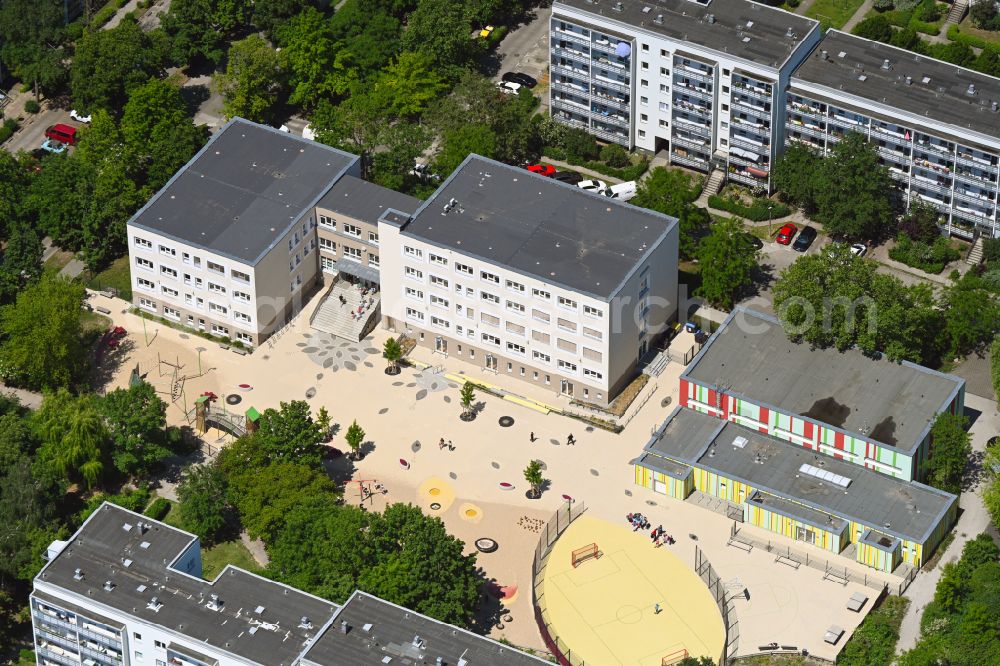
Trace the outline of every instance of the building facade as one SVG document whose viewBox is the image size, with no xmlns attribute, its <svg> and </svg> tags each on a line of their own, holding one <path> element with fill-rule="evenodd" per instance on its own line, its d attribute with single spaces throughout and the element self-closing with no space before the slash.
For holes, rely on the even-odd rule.
<svg viewBox="0 0 1000 666">
<path fill-rule="evenodd" d="M 587 130 L 600 139 L 651 152 L 668 151 L 670 162 L 706 172 L 716 167 L 727 172 L 731 179 L 755 187 L 768 187 L 771 164 L 780 150 L 785 117 L 783 92 L 793 71 L 820 39 L 818 22 L 746 0 L 716 0 L 704 3 L 685 0 L 628 0 L 600 3 L 585 0 L 557 0 L 553 5 L 550 28 L 551 116 L 560 122 Z"/>
<path fill-rule="evenodd" d="M 801 143 L 825 154 L 849 132 L 859 133 L 876 145 L 881 161 L 889 170 L 908 203 L 919 199 L 936 209 L 947 232 L 966 238 L 981 234 L 990 237 L 1000 236 L 997 205 L 1000 170 L 1000 79 L 901 49 L 830 30 L 812 56 L 795 72 L 784 99 L 787 108 L 786 145 Z"/>
<path fill-rule="evenodd" d="M 655 347 L 667 324 L 676 318 L 678 237 L 675 220 L 475 155 L 469 157 L 412 216 L 383 217 L 379 224 L 383 324 L 442 354 L 454 355 L 482 367 L 484 371 L 516 377 L 574 399 L 606 406 L 635 375 L 639 360 Z"/>
</svg>

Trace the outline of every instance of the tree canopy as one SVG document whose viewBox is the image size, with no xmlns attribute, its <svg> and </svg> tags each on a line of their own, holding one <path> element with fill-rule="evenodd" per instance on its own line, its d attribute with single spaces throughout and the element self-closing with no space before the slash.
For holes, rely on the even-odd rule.
<svg viewBox="0 0 1000 666">
<path fill-rule="evenodd" d="M 146 475 L 172 453 L 166 445 L 166 404 L 150 383 L 140 382 L 128 388 L 119 388 L 108 393 L 100 402 L 100 408 L 105 418 L 105 425 L 112 442 L 111 456 L 114 467 L 123 474 L 130 476 Z"/>
<path fill-rule="evenodd" d="M 228 508 L 227 487 L 225 476 L 217 466 L 211 464 L 190 466 L 186 470 L 182 481 L 177 488 L 181 524 L 184 529 L 198 535 L 204 545 L 210 545 L 216 542 L 226 526 Z"/>
<path fill-rule="evenodd" d="M 964 416 L 945 412 L 938 415 L 931 428 L 931 444 L 930 455 L 926 462 L 926 470 L 927 480 L 930 485 L 952 493 L 960 493 L 962 484 L 962 477 L 972 451 L 970 437 L 966 430 L 967 420 Z"/>
<path fill-rule="evenodd" d="M 677 218 L 679 226 L 679 250 L 682 257 L 690 259 L 695 257 L 699 239 L 710 221 L 708 213 L 703 209 L 694 205 L 701 192 L 701 185 L 696 176 L 681 170 L 656 167 L 639 184 L 636 196 L 629 202 L 634 205 L 650 209 Z"/>
<path fill-rule="evenodd" d="M 285 77 L 280 54 L 258 35 L 251 35 L 242 40 L 234 42 L 229 49 L 226 70 L 216 76 L 215 84 L 224 97 L 223 109 L 229 118 L 237 116 L 256 122 L 265 123 L 272 121 L 274 112 L 279 100 L 279 93 L 284 83 Z"/>
<path fill-rule="evenodd" d="M 709 232 L 702 240 L 696 252 L 701 271 L 701 283 L 693 294 L 704 298 L 711 304 L 727 310 L 731 309 L 739 292 L 753 283 L 752 272 L 758 268 L 758 255 L 741 221 L 733 218 L 725 218 L 712 225 Z"/>
</svg>

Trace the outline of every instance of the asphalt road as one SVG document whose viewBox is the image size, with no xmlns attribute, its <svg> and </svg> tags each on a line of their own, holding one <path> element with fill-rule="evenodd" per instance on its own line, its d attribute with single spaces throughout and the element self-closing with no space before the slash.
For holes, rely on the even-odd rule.
<svg viewBox="0 0 1000 666">
<path fill-rule="evenodd" d="M 498 82 L 504 72 L 513 71 L 526 73 L 539 81 L 539 86 L 534 89 L 535 94 L 541 96 L 543 108 L 547 106 L 548 101 L 547 90 L 549 57 L 548 59 L 549 19 L 551 12 L 547 7 L 541 7 L 535 10 L 534 17 L 524 24 L 509 32 L 496 49 L 496 57 L 500 64 L 500 68 L 495 77 Z"/>
<path fill-rule="evenodd" d="M 21 128 L 3 145 L 4 149 L 13 154 L 22 151 L 30 152 L 39 148 L 45 139 L 44 134 L 46 128 L 56 123 L 63 123 L 79 128 L 81 124 L 70 119 L 68 110 L 56 109 L 45 109 L 35 115 L 25 113 Z"/>
</svg>

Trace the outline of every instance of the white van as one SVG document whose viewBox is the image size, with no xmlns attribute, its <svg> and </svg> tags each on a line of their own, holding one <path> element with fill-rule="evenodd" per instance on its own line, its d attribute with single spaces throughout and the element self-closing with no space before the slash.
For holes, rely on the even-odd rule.
<svg viewBox="0 0 1000 666">
<path fill-rule="evenodd" d="M 629 181 L 613 185 L 602 192 L 606 197 L 618 199 L 622 201 L 628 201 L 637 195 L 637 183 L 634 181 Z"/>
</svg>

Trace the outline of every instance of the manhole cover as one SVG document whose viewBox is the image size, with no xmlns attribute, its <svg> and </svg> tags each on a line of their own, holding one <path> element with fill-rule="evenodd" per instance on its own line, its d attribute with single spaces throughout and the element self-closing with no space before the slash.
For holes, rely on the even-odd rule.
<svg viewBox="0 0 1000 666">
<path fill-rule="evenodd" d="M 672 399 L 669 395 L 661 400 L 661 407 L 665 407 L 671 404 L 672 400 Z"/>
<path fill-rule="evenodd" d="M 495 462 L 491 462 L 491 466 L 495 469 L 500 469 L 500 464 L 494 461 Z"/>
<path fill-rule="evenodd" d="M 242 399 L 241 395 L 231 394 L 226 397 L 226 402 L 231 405 L 235 405 L 240 403 Z"/>
<path fill-rule="evenodd" d="M 430 504 L 430 508 L 435 511 L 440 510 L 441 506 L 441 504 L 436 502 L 434 502 Z"/>
<path fill-rule="evenodd" d="M 498 419 L 499 425 L 504 428 L 511 427 L 514 423 L 513 417 L 507 416 L 503 416 Z"/>
</svg>

